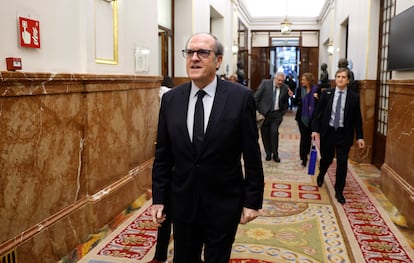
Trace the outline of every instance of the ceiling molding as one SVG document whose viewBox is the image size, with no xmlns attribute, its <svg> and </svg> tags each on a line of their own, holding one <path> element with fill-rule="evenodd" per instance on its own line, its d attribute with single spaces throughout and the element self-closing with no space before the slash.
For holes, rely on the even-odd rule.
<svg viewBox="0 0 414 263">
<path fill-rule="evenodd" d="M 250 30 L 280 30 L 281 24 L 286 17 L 286 16 L 259 17 L 252 17 L 244 1 L 245 0 L 233 0 L 233 2 L 236 6 L 239 14 L 246 25 Z M 315 30 L 320 28 L 320 21 L 325 18 L 330 9 L 330 6 L 333 4 L 334 0 L 326 0 L 318 16 L 310 18 L 308 17 L 301 17 L 289 16 L 288 19 L 292 24 L 292 30 Z"/>
</svg>

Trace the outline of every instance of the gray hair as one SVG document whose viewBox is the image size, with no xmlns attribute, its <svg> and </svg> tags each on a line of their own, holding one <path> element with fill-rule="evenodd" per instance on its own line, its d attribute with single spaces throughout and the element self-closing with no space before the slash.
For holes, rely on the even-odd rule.
<svg viewBox="0 0 414 263">
<path fill-rule="evenodd" d="M 285 76 L 284 72 L 280 71 L 279 71 L 275 73 L 274 78 L 279 78 L 277 77 L 283 76 L 284 79 L 285 77 Z"/>
<path fill-rule="evenodd" d="M 187 41 L 186 44 L 186 49 L 188 46 L 188 44 L 193 37 L 197 35 L 207 34 L 208 35 L 212 37 L 215 41 L 215 45 L 214 52 L 216 55 L 217 56 L 223 55 L 224 53 L 224 48 L 222 44 L 214 34 L 207 32 L 199 32 L 201 33 L 196 33 L 191 36 Z"/>
</svg>

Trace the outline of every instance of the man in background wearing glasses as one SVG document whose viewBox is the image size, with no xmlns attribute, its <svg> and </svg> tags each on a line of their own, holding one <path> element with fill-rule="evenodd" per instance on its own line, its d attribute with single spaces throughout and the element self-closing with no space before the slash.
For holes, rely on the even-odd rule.
<svg viewBox="0 0 414 263">
<path fill-rule="evenodd" d="M 160 110 L 155 158 L 152 177 L 153 203 L 151 211 L 154 223 L 161 224 L 168 215 L 173 221 L 174 244 L 174 263 L 198 263 L 203 250 L 204 263 L 228 263 L 239 222 L 244 224 L 256 218 L 259 214 L 258 210 L 262 207 L 264 181 L 255 116 L 256 112 L 255 103 L 252 91 L 239 84 L 219 79 L 216 74 L 222 62 L 223 56 L 223 46 L 215 36 L 209 33 L 197 33 L 189 39 L 183 52 L 186 62 L 186 70 L 191 81 L 174 88 L 163 96 Z M 243 157 L 244 168 L 240 159 Z"/>
</svg>

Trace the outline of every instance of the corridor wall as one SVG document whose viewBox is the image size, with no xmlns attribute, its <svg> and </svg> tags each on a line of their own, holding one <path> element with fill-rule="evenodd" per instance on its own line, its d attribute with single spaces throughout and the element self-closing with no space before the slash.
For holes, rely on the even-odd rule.
<svg viewBox="0 0 414 263">
<path fill-rule="evenodd" d="M 0 70 L 6 70 L 6 57 L 18 57 L 22 59 L 23 71 L 28 72 L 90 73 L 97 74 L 133 74 L 153 76 L 159 75 L 158 32 L 157 1 L 136 0 L 132 1 L 118 0 L 114 1 L 96 0 L 75 1 L 69 0 L 59 0 L 27 1 L 23 0 L 7 1 L 1 0 L 0 21 L 2 28 L 0 55 Z M 40 25 L 40 48 L 26 48 L 20 46 L 20 38 L 17 25 L 18 17 L 25 17 L 38 20 Z M 135 64 L 135 48 L 145 48 L 148 52 L 148 66 L 146 70 L 137 72 Z M 118 58 L 117 63 L 96 63 L 96 58 L 103 56 L 98 50 L 117 50 Z M 117 28 L 113 28 L 112 23 L 115 18 L 110 11 L 99 9 L 102 5 L 110 10 L 112 4 L 117 6 Z M 117 32 L 117 43 L 106 43 L 113 39 L 109 35 Z M 104 41 L 99 41 L 100 34 L 106 36 Z"/>
<path fill-rule="evenodd" d="M 389 96 L 387 116 L 388 124 L 386 139 L 385 161 L 381 168 L 380 186 L 387 198 L 394 204 L 397 209 L 405 218 L 410 229 L 414 229 L 414 131 L 414 113 L 413 109 L 414 93 L 414 71 L 409 70 L 403 71 L 394 71 L 390 72 L 391 80 L 388 81 L 389 91 Z M 395 8 L 397 15 L 414 5 L 414 0 L 397 0 Z"/>
<path fill-rule="evenodd" d="M 152 161 L 154 154 L 159 104 L 158 95 L 161 78 L 130 75 L 61 74 L 7 72 L 0 71 L 0 179 L 0 256 L 11 250 L 17 251 L 17 262 L 56 262 L 78 245 L 86 241 L 89 235 L 96 232 L 122 211 L 139 196 L 151 188 L 151 175 Z"/>
</svg>

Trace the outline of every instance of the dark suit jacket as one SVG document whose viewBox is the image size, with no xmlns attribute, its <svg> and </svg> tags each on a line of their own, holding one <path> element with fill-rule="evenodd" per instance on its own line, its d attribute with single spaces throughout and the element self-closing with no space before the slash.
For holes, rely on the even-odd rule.
<svg viewBox="0 0 414 263">
<path fill-rule="evenodd" d="M 216 92 L 204 140 L 200 155 L 197 157 L 187 130 L 187 112 L 191 83 L 185 83 L 171 90 L 163 96 L 160 110 L 155 158 L 153 168 L 153 203 L 166 205 L 170 201 L 172 220 L 186 223 L 203 222 L 213 223 L 217 225 L 234 224 L 239 222 L 242 208 L 260 209 L 262 206 L 264 181 L 260 150 L 258 144 L 258 133 L 255 118 L 255 104 L 252 91 L 241 85 L 218 79 Z M 243 154 L 245 175 L 243 175 L 241 160 Z"/>
<path fill-rule="evenodd" d="M 346 143 L 350 146 L 354 143 L 355 133 L 357 139 L 363 139 L 362 116 L 361 118 L 360 102 L 359 95 L 348 88 L 347 93 L 345 104 L 344 115 L 344 130 L 346 138 Z M 322 94 L 314 113 L 314 117 L 312 123 L 312 131 L 319 132 L 321 137 L 327 136 L 326 135 L 329 127 L 329 123 L 331 115 L 335 88 L 326 89 Z"/>
<path fill-rule="evenodd" d="M 266 116 L 267 113 L 273 110 L 272 108 L 273 104 L 273 85 L 274 79 L 264 79 L 260 84 L 258 88 L 255 93 L 255 98 L 258 110 L 262 115 Z M 289 99 L 288 91 L 288 87 L 285 83 L 280 87 L 279 102 L 279 106 L 283 115 L 285 113 L 288 107 L 288 97 Z"/>
</svg>

